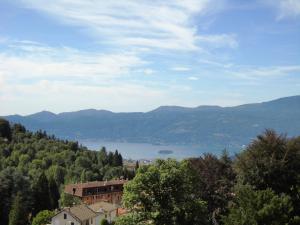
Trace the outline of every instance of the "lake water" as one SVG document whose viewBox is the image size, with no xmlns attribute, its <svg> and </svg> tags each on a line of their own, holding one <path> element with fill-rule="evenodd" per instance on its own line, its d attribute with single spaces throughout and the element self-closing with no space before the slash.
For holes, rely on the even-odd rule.
<svg viewBox="0 0 300 225">
<path fill-rule="evenodd" d="M 161 158 L 165 159 L 168 158 L 172 158 L 181 159 L 191 157 L 200 157 L 203 153 L 208 152 L 218 155 L 221 153 L 224 148 L 216 148 L 216 147 L 208 149 L 203 149 L 205 148 L 195 145 L 157 145 L 145 143 L 138 143 L 116 142 L 109 142 L 94 140 L 81 140 L 78 142 L 92 150 L 98 150 L 105 146 L 108 151 L 115 151 L 116 149 L 122 154 L 123 158 L 136 160 L 141 159 L 154 159 Z M 173 151 L 169 154 L 162 154 L 158 152 L 162 151 Z"/>
</svg>

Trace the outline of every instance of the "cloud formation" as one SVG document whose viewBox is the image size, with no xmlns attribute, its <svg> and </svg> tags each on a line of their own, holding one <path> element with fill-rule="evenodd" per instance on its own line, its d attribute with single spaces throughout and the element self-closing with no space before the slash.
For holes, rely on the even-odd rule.
<svg viewBox="0 0 300 225">
<path fill-rule="evenodd" d="M 8 44 L 9 48 L 7 50 L 0 54 L 0 71 L 5 78 L 14 80 L 21 79 L 29 80 L 32 79 L 48 79 L 53 80 L 57 79 L 62 80 L 62 79 L 79 80 L 87 80 L 97 82 L 101 82 L 128 74 L 134 69 L 143 66 L 146 62 L 133 53 L 104 54 L 87 52 L 77 50 L 77 49 L 65 47 L 52 47 L 33 42 L 23 41 L 13 41 Z"/>
<path fill-rule="evenodd" d="M 233 35 L 227 34 L 202 35 L 198 33 L 194 15 L 201 16 L 216 10 L 223 2 L 223 0 L 197 0 L 151 1 L 147 0 L 133 1 L 109 1 L 75 0 L 77 1 L 65 0 L 40 1 L 32 0 L 22 0 L 23 4 L 28 7 L 41 11 L 66 24 L 83 28 L 89 30 L 90 34 L 101 39 L 101 43 L 121 46 L 126 47 L 134 47 L 153 48 L 167 50 L 181 50 L 190 51 L 201 50 L 207 43 L 230 47 L 237 47 L 237 42 Z"/>
<path fill-rule="evenodd" d="M 300 16 L 300 1 L 298 0 L 276 0 L 278 1 L 272 0 L 265 0 L 266 3 L 275 8 L 278 10 L 278 19 L 281 19 L 289 17 L 296 17 Z"/>
</svg>

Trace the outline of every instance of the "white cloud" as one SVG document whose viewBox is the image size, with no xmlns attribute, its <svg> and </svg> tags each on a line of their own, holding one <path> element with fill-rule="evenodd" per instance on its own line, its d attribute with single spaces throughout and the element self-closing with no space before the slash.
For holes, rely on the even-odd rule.
<svg viewBox="0 0 300 225">
<path fill-rule="evenodd" d="M 200 79 L 199 78 L 194 76 L 191 76 L 187 78 L 192 81 L 196 81 Z"/>
<path fill-rule="evenodd" d="M 300 1 L 298 0 L 264 0 L 264 2 L 271 6 L 278 9 L 278 19 L 281 19 L 289 17 L 295 17 L 300 16 Z"/>
<path fill-rule="evenodd" d="M 199 101 L 195 98 L 185 99 L 186 94 L 191 94 L 191 88 L 183 86 L 166 86 L 163 88 L 127 82 L 121 82 L 115 81 L 101 85 L 85 84 L 76 84 L 65 81 L 59 81 L 41 80 L 37 82 L 25 84 L 8 83 L 0 89 L 0 98 L 1 102 L 0 115 L 6 115 L 15 113 L 28 114 L 44 110 L 49 110 L 56 113 L 91 108 L 112 110 L 116 112 L 137 111 L 149 111 L 159 106 L 167 104 L 177 105 L 196 106 Z"/>
<path fill-rule="evenodd" d="M 212 46 L 216 48 L 219 47 L 224 47 L 237 48 L 238 46 L 238 42 L 236 39 L 236 35 L 232 34 L 222 34 L 220 35 L 203 35 L 198 37 L 198 40 L 201 42 L 207 43 L 212 45 Z"/>
<path fill-rule="evenodd" d="M 188 71 L 192 70 L 188 67 L 180 66 L 179 67 L 175 67 L 171 68 L 171 70 L 175 71 L 186 72 L 184 71 Z"/>
<path fill-rule="evenodd" d="M 152 74 L 155 73 L 155 71 L 151 69 L 147 68 L 146 70 L 145 68 L 143 72 L 145 73 L 143 74 L 150 75 Z"/>
<path fill-rule="evenodd" d="M 88 80 L 92 82 L 100 82 L 128 74 L 134 69 L 141 67 L 146 63 L 133 53 L 103 54 L 79 51 L 75 49 L 67 48 L 63 47 L 55 48 L 36 43 L 20 42 L 12 42 L 9 46 L 8 50 L 0 53 L 0 73 L 7 79 L 22 82 L 25 80 L 36 79 L 49 79 L 54 80 L 69 79 L 75 81 L 79 79 L 83 80 Z"/>
<path fill-rule="evenodd" d="M 256 80 L 273 78 L 280 77 L 293 74 L 294 73 L 299 73 L 300 71 L 300 65 L 290 65 L 286 66 L 267 66 L 263 67 L 253 66 L 235 66 L 229 70 L 223 71 L 237 78 L 251 80 Z"/>
<path fill-rule="evenodd" d="M 203 15 L 220 8 L 223 4 L 223 0 L 196 0 L 152 1 L 147 0 L 133 1 L 124 0 L 116 1 L 70 0 L 56 0 L 48 1 L 26 0 L 20 0 L 28 7 L 36 9 L 47 13 L 63 23 L 88 29 L 92 35 L 94 35 L 104 43 L 126 47 L 133 46 L 171 50 L 185 50 L 190 51 L 202 49 L 206 42 L 225 45 L 230 47 L 237 46 L 233 36 L 224 34 L 206 35 L 201 35 L 197 33 L 197 25 L 194 20 L 194 15 Z"/>
</svg>

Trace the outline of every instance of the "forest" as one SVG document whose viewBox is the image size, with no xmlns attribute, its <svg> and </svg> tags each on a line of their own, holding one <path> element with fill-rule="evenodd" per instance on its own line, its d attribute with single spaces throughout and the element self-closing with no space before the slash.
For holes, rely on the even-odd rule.
<svg viewBox="0 0 300 225">
<path fill-rule="evenodd" d="M 233 156 L 228 155 L 225 149 L 220 157 L 208 153 L 198 157 L 179 161 L 172 159 L 155 161 L 153 164 L 140 166 L 135 174 L 124 168 L 122 156 L 117 152 L 108 152 L 104 149 L 97 151 L 91 151 L 75 142 L 59 140 L 41 131 L 35 132 L 29 132 L 21 124 L 11 124 L 2 119 L 0 125 L 0 224 L 19 225 L 42 225 L 46 222 L 35 223 L 36 218 L 45 214 L 49 217 L 54 209 L 65 206 L 67 197 L 62 192 L 63 184 L 74 182 L 109 179 L 122 176 L 131 180 L 124 186 L 123 205 L 129 212 L 116 220 L 116 225 L 140 225 L 144 224 L 167 225 L 291 225 L 300 224 L 300 137 L 289 138 L 285 135 L 278 134 L 273 130 L 267 130 L 255 138 L 244 150 Z"/>
<path fill-rule="evenodd" d="M 112 152 L 107 152 L 104 147 L 99 151 L 92 151 L 80 145 L 76 142 L 60 140 L 41 131 L 33 132 L 27 131 L 24 126 L 17 124 L 10 125 L 6 120 L 0 119 L 0 205 L 0 224 L 5 225 L 30 224 L 37 213 L 43 210 L 53 210 L 67 203 L 68 198 L 64 196 L 62 191 L 64 184 L 70 183 L 109 179 L 122 177 L 131 179 L 134 175 L 133 172 L 126 170 L 123 166 L 123 160 L 121 155 L 118 151 Z"/>
</svg>

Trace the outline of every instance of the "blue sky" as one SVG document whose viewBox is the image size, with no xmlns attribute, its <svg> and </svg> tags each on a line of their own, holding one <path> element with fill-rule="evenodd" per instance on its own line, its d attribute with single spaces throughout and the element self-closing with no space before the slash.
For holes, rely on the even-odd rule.
<svg viewBox="0 0 300 225">
<path fill-rule="evenodd" d="M 245 103 L 265 101 L 281 97 L 300 94 L 300 0 L 174 0 L 170 1 L 122 0 L 115 1 L 89 0 L 0 0 L 0 115 L 15 114 L 28 114 L 43 110 L 49 110 L 55 112 L 71 111 L 89 108 L 106 109 L 118 112 L 125 111 L 149 111 L 161 105 L 176 105 L 187 106 L 210 105 L 232 106 Z"/>
</svg>

